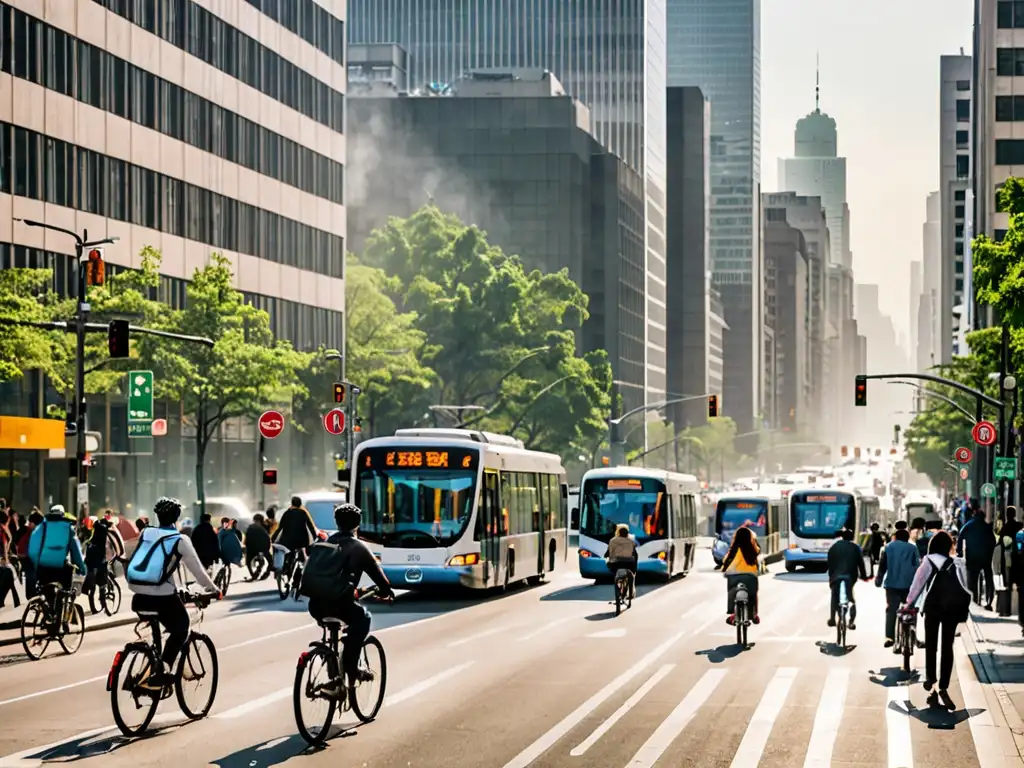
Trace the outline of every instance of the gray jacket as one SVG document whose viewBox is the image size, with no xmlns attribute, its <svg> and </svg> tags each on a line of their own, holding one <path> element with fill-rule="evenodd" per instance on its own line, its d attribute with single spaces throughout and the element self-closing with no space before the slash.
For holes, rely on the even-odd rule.
<svg viewBox="0 0 1024 768">
<path fill-rule="evenodd" d="M 913 582 L 915 574 L 920 564 L 921 557 L 916 545 L 909 542 L 893 540 L 883 549 L 875 581 L 876 586 L 883 586 L 887 589 L 909 590 Z"/>
</svg>

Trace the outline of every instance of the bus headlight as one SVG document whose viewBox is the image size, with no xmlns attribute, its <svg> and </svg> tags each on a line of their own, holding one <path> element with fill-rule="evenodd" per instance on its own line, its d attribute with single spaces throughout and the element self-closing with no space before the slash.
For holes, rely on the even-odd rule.
<svg viewBox="0 0 1024 768">
<path fill-rule="evenodd" d="M 579 549 L 578 553 L 581 558 L 587 558 L 596 557 L 595 554 L 585 549 Z"/>
<path fill-rule="evenodd" d="M 477 565 L 480 561 L 480 555 L 477 553 L 471 553 L 469 554 L 453 556 L 448 562 L 448 567 L 459 567 Z"/>
<path fill-rule="evenodd" d="M 649 559 L 657 559 L 663 561 L 667 559 L 667 551 L 659 551 L 649 556 Z"/>
</svg>

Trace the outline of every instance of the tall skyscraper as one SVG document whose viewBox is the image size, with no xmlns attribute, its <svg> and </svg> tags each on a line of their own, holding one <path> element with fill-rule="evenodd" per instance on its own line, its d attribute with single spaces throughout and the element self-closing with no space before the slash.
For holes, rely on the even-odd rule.
<svg viewBox="0 0 1024 768">
<path fill-rule="evenodd" d="M 699 86 L 711 104 L 711 190 L 709 246 L 713 282 L 722 294 L 728 326 L 725 343 L 724 412 L 737 421 L 742 432 L 753 428 L 760 414 L 763 307 L 763 262 L 760 239 L 760 0 L 668 0 L 668 86 Z"/>
<path fill-rule="evenodd" d="M 645 178 L 647 194 L 645 217 L 645 269 L 647 276 L 647 301 L 644 335 L 646 347 L 646 390 L 649 400 L 662 399 L 666 390 L 665 133 L 665 0 L 583 0 L 569 5 L 561 0 L 534 0 L 528 8 L 495 0 L 348 0 L 349 43 L 397 43 L 408 52 L 409 83 L 415 89 L 431 84 L 457 88 L 461 75 L 484 69 L 540 68 L 550 70 L 570 94 L 590 107 L 595 138 Z"/>
<path fill-rule="evenodd" d="M 941 198 L 940 191 L 929 193 L 926 204 L 926 219 L 923 225 L 922 284 L 922 294 L 926 299 L 922 304 L 926 309 L 919 319 L 919 339 L 925 345 L 918 353 L 922 370 L 941 363 L 942 307 L 942 241 Z"/>
</svg>

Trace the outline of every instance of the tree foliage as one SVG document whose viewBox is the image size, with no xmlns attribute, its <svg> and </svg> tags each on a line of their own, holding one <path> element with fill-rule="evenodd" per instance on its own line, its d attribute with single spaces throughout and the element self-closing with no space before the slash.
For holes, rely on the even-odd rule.
<svg viewBox="0 0 1024 768">
<path fill-rule="evenodd" d="M 517 435 L 531 448 L 563 453 L 575 442 L 587 443 L 604 431 L 610 402 L 611 372 L 605 351 L 577 354 L 577 337 L 587 316 L 587 298 L 564 270 L 556 273 L 527 272 L 518 256 L 509 255 L 488 242 L 483 232 L 429 205 L 407 219 L 394 219 L 372 236 L 360 261 L 396 278 L 382 285 L 401 314 L 415 313 L 414 327 L 424 334 L 425 343 L 417 359 L 434 371 L 433 402 L 440 405 L 477 406 L 480 410 L 464 415 L 464 425 Z"/>
<path fill-rule="evenodd" d="M 46 322 L 62 318 L 63 308 L 51 288 L 52 271 L 41 269 L 12 268 L 0 270 L 0 318 L 34 322 Z M 0 382 L 21 378 L 26 371 L 38 369 L 48 372 L 52 369 L 54 359 L 52 348 L 61 341 L 59 334 L 35 328 L 0 324 Z"/>
</svg>

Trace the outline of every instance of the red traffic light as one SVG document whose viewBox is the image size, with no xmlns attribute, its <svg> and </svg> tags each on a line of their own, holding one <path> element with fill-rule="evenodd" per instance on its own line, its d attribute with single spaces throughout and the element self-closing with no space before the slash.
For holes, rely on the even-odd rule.
<svg viewBox="0 0 1024 768">
<path fill-rule="evenodd" d="M 718 395 L 710 395 L 708 398 L 708 418 L 717 418 L 719 414 L 719 402 Z"/>
<path fill-rule="evenodd" d="M 129 345 L 130 333 L 129 321 L 125 320 L 112 320 L 108 326 L 108 350 L 110 358 L 115 359 L 126 358 L 130 356 L 130 349 Z"/>
<path fill-rule="evenodd" d="M 345 401 L 346 388 L 344 382 L 335 382 L 333 385 L 333 398 L 335 403 L 344 403 Z"/>
<path fill-rule="evenodd" d="M 863 376 L 857 376 L 855 379 L 855 406 L 867 406 L 867 379 Z"/>
<path fill-rule="evenodd" d="M 103 258 L 103 252 L 99 249 L 93 249 L 88 253 L 86 268 L 86 281 L 88 285 L 103 286 L 105 279 L 105 266 Z"/>
<path fill-rule="evenodd" d="M 265 469 L 262 474 L 262 481 L 263 485 L 277 485 L 278 479 L 278 473 L 276 469 Z"/>
</svg>

